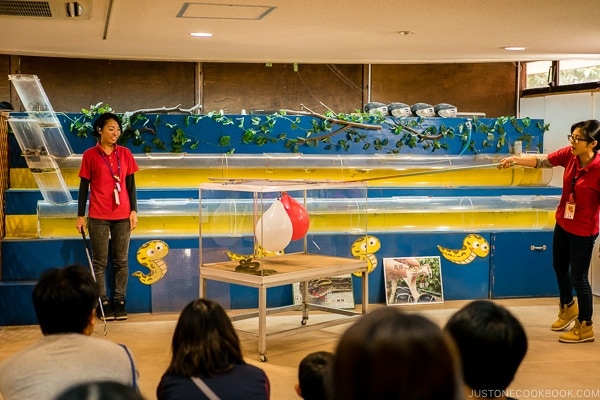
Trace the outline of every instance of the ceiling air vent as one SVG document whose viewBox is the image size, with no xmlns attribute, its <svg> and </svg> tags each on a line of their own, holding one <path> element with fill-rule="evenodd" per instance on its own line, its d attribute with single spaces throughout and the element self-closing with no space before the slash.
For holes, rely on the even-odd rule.
<svg viewBox="0 0 600 400">
<path fill-rule="evenodd" d="M 60 0 L 50 0 L 46 1 L 32 0 L 0 0 L 0 17 L 19 17 L 40 18 L 63 19 L 90 19 L 91 15 L 91 5 L 93 0 L 70 1 Z"/>
<path fill-rule="evenodd" d="M 30 1 L 0 0 L 0 15 L 6 16 L 29 17 L 41 17 L 50 18 L 53 16 L 49 2 L 39 1 Z"/>
</svg>

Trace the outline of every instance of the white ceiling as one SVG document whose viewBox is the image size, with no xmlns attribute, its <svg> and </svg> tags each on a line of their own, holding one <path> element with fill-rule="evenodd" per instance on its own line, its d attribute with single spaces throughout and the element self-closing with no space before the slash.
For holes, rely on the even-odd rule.
<svg viewBox="0 0 600 400">
<path fill-rule="evenodd" d="M 60 11 L 49 18 L 0 16 L 0 54 L 140 60 L 166 60 L 220 62 L 325 63 L 431 63 L 521 61 L 579 58 L 600 59 L 600 9 L 596 0 L 500 0 L 496 1 L 468 0 L 299 0 L 211 0 L 192 2 L 176 0 L 79 0 L 84 8 L 83 17 L 64 18 L 65 0 L 43 0 Z M 194 38 L 188 34 L 199 31 L 213 33 L 211 38 Z M 503 50 L 503 46 L 524 46 L 526 51 L 514 52 Z M 29 0 L 0 0 L 0 4 L 20 4 Z M 400 35 L 398 31 L 411 31 L 410 35 Z"/>
</svg>

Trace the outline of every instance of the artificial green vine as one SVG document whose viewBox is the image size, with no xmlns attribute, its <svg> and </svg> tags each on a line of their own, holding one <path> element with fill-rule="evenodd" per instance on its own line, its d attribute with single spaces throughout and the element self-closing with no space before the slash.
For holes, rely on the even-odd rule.
<svg viewBox="0 0 600 400">
<path fill-rule="evenodd" d="M 272 115 L 231 117 L 214 112 L 186 115 L 183 119 L 183 126 L 164 122 L 161 113 L 148 117 L 145 112 L 136 111 L 121 113 L 123 130 L 119 143 L 141 147 L 146 154 L 156 150 L 178 153 L 196 149 L 201 142 L 200 138 L 190 134 L 191 128 L 206 117 L 222 127 L 231 125 L 237 127 L 241 132 L 239 142 L 233 142 L 231 135 L 221 135 L 218 145 L 229 149 L 228 153 L 234 153 L 237 145 L 249 145 L 262 146 L 266 144 L 279 142 L 292 153 L 299 153 L 303 146 L 315 147 L 322 146 L 325 151 L 341 150 L 348 151 L 354 145 L 361 145 L 364 151 L 371 149 L 390 154 L 398 154 L 405 146 L 411 149 L 419 147 L 432 152 L 449 149 L 449 140 L 459 137 L 463 144 L 462 152 L 477 153 L 477 141 L 483 149 L 493 147 L 497 153 L 506 145 L 506 133 L 505 124 L 510 123 L 520 135 L 517 140 L 521 140 L 525 151 L 532 151 L 533 137 L 525 131 L 532 124 L 529 118 L 503 117 L 495 118 L 491 124 L 478 118 L 469 119 L 455 127 L 428 125 L 425 118 L 398 118 L 384 116 L 380 114 L 372 115 L 359 112 L 346 114 L 329 111 L 322 115 L 309 111 L 280 110 Z M 67 117 L 70 122 L 70 131 L 80 137 L 87 137 L 92 131 L 92 121 L 100 114 L 113 111 L 109 105 L 99 103 L 87 109 L 81 109 L 82 115 L 74 119 Z M 387 125 L 395 139 L 368 134 L 368 130 L 380 130 Z M 160 139 L 157 133 L 163 127 L 171 130 L 171 143 L 166 143 Z M 286 124 L 295 135 L 285 133 L 273 134 L 277 123 Z M 309 128 L 302 127 L 300 115 L 313 117 Z M 550 128 L 547 124 L 538 123 L 537 128 L 545 132 Z M 541 142 L 536 150 L 541 152 Z"/>
</svg>

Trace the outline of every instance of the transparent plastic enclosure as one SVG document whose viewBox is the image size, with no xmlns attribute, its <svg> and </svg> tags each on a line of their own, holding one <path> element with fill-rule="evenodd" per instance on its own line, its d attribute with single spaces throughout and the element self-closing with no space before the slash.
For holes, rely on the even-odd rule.
<svg viewBox="0 0 600 400">
<path fill-rule="evenodd" d="M 136 175 L 136 183 L 140 187 L 163 188 L 197 187 L 198 183 L 221 179 L 307 180 L 312 181 L 325 180 L 355 182 L 363 182 L 371 186 L 400 187 L 427 187 L 536 186 L 546 186 L 551 182 L 553 169 L 537 169 L 518 166 L 500 170 L 496 167 L 503 154 L 469 156 L 363 155 L 249 154 L 204 154 L 164 153 L 160 154 L 134 154 L 140 170 Z M 75 156 L 57 160 L 69 181 L 76 182 L 81 156 Z"/>
<path fill-rule="evenodd" d="M 484 230 L 533 230 L 552 229 L 555 223 L 554 214 L 560 197 L 549 195 L 543 196 L 519 195 L 507 196 L 445 197 L 407 196 L 369 198 L 366 206 L 362 196 L 355 197 L 346 192 L 332 192 L 330 196 L 305 194 L 301 191 L 287 194 L 305 208 L 309 219 L 308 234 L 362 234 L 368 227 L 369 233 Z M 201 208 L 198 199 L 164 199 L 138 200 L 138 216 L 140 221 L 133 235 L 140 236 L 197 236 L 200 228 L 202 235 L 216 238 L 218 242 L 234 244 L 243 237 L 248 251 L 252 252 L 254 230 L 263 210 L 268 209 L 281 194 L 277 192 L 262 195 L 255 200 L 253 194 L 242 192 L 236 194 L 229 191 L 209 191 L 203 189 Z M 74 201 L 63 206 L 40 201 L 37 208 L 39 236 L 43 238 L 76 236 L 74 227 L 78 204 Z M 255 218 L 255 202 L 259 216 Z M 292 244 L 302 241 L 291 240 Z"/>
<path fill-rule="evenodd" d="M 235 260 L 241 253 L 254 260 L 277 254 L 308 253 L 307 245 L 312 235 L 324 232 L 355 235 L 364 237 L 367 232 L 367 190 L 364 184 L 337 182 L 314 182 L 264 181 L 237 181 L 201 184 L 199 192 L 200 238 L 201 262 L 220 262 L 228 259 Z M 214 253 L 214 247 L 206 251 L 213 254 L 203 254 L 203 238 L 209 238 L 225 250 Z"/>
<path fill-rule="evenodd" d="M 198 211 L 198 199 L 165 198 L 162 199 L 138 200 L 138 210 L 139 224 L 134 232 L 135 236 L 181 236 L 198 235 L 199 224 Z M 76 201 L 72 201 L 66 205 L 58 206 L 45 201 L 40 201 L 37 205 L 38 231 L 39 238 L 68 237 L 77 235 L 75 224 L 78 206 Z"/>
<path fill-rule="evenodd" d="M 25 156 L 25 158 L 44 200 L 56 205 L 65 205 L 72 201 L 72 197 L 63 179 L 59 169 L 53 158 L 48 156 L 34 156 Z"/>
<path fill-rule="evenodd" d="M 67 157 L 73 154 L 72 149 L 65 135 L 61 124 L 57 117 L 44 91 L 39 78 L 35 75 L 30 75 L 18 74 L 16 75 L 9 75 L 9 79 L 13 84 L 30 118 L 37 120 L 41 129 L 44 140 L 44 149 L 47 154 L 59 157 Z"/>
<path fill-rule="evenodd" d="M 45 138 L 37 120 L 31 119 L 19 119 L 9 118 L 8 121 L 14 133 L 30 171 L 44 199 L 51 203 L 60 205 L 69 203 L 73 199 L 65 182 L 59 167 L 52 156 L 48 155 Z"/>
</svg>

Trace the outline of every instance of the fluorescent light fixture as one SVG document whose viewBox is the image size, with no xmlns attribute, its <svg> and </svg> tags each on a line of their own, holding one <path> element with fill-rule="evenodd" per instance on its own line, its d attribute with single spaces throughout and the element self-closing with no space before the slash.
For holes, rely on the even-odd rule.
<svg viewBox="0 0 600 400">
<path fill-rule="evenodd" d="M 189 34 L 194 37 L 212 37 L 213 35 L 212 33 L 202 32 L 193 32 Z"/>
<path fill-rule="evenodd" d="M 510 51 L 523 51 L 527 48 L 526 47 L 518 46 L 507 46 L 502 48 L 505 50 Z"/>
</svg>

